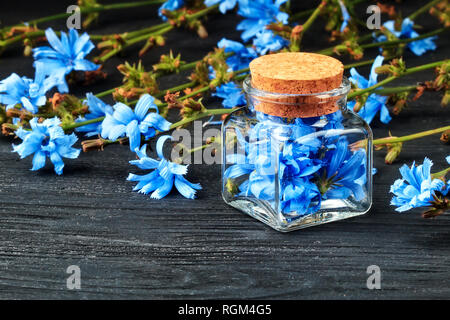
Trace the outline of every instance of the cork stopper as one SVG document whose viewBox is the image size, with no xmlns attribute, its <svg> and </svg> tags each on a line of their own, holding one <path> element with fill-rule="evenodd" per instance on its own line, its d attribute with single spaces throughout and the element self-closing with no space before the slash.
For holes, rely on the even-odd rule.
<svg viewBox="0 0 450 320">
<path fill-rule="evenodd" d="M 334 58 L 314 53 L 296 52 L 285 52 L 258 57 L 250 63 L 251 83 L 253 88 L 275 94 L 288 94 L 286 95 L 277 95 L 267 96 L 253 103 L 256 110 L 272 115 L 282 117 L 313 117 L 332 113 L 338 110 L 337 97 L 326 97 L 314 94 L 330 91 L 339 88 L 342 82 L 344 68 L 342 63 Z"/>
</svg>

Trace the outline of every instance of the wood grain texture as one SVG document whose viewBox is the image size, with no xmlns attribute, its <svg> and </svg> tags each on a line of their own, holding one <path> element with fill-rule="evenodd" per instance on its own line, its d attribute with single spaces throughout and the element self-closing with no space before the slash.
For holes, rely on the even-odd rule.
<svg viewBox="0 0 450 320">
<path fill-rule="evenodd" d="M 63 176 L 56 176 L 50 166 L 39 172 L 30 172 L 31 159 L 19 161 L 17 155 L 11 152 L 12 139 L 0 137 L 0 298 L 5 299 L 107 299 L 220 298 L 309 299 L 351 299 L 450 298 L 450 218 L 446 216 L 433 220 L 425 220 L 420 217 L 420 210 L 404 214 L 395 213 L 390 204 L 389 186 L 399 176 L 398 169 L 403 163 L 421 162 L 426 155 L 434 161 L 434 172 L 444 168 L 449 147 L 440 143 L 438 135 L 406 143 L 399 160 L 391 166 L 383 164 L 384 152 L 375 152 L 375 164 L 374 207 L 364 216 L 285 234 L 279 233 L 226 205 L 220 197 L 220 168 L 216 165 L 194 165 L 190 167 L 189 179 L 204 185 L 197 201 L 187 200 L 175 193 L 160 201 L 132 192 L 133 184 L 125 180 L 128 173 L 137 171 L 127 163 L 134 157 L 125 146 L 109 146 L 105 151 L 82 154 L 78 160 L 67 161 Z M 208 52 L 222 37 L 238 40 L 239 33 L 232 31 L 240 19 L 230 15 L 217 15 L 205 24 L 211 36 L 203 41 L 184 29 L 170 32 L 165 48 L 156 48 L 144 57 L 143 62 L 148 68 L 159 59 L 159 55 L 172 49 L 187 61 L 198 59 Z M 427 93 L 420 99 L 412 103 L 387 126 L 374 121 L 374 137 L 386 137 L 389 131 L 398 136 L 449 124 L 449 109 L 440 108 L 440 95 Z M 92 32 L 99 33 L 138 28 L 159 22 L 154 8 L 105 13 Z M 37 8 L 25 6 L 21 13 L 9 7 L 0 9 L 2 22 L 9 24 L 20 20 L 63 11 L 71 1 L 41 2 Z M 19 48 L 5 53 L 0 59 L 0 79 L 12 73 L 33 76 L 32 59 L 21 57 Z M 123 57 L 113 59 L 105 66 L 110 76 L 107 81 L 88 87 L 78 87 L 72 91 L 80 95 L 87 91 L 98 92 L 120 83 L 121 78 L 114 67 L 123 60 L 136 61 L 138 48 L 130 48 Z M 437 40 L 438 50 L 420 57 L 407 53 L 404 57 L 410 67 L 448 57 L 448 35 Z M 305 36 L 303 44 L 311 51 L 327 46 L 326 37 L 320 30 L 322 20 Z M 377 264 L 382 270 L 382 290 L 367 290 L 366 285 L 366 267 Z M 66 267 L 74 264 L 81 267 L 81 291 L 66 290 Z M 404 85 L 430 79 L 434 73 L 430 71 L 405 77 L 393 84 Z M 185 74 L 161 78 L 163 88 L 183 83 Z M 427 33 L 437 25 L 431 18 L 419 20 Z M 207 107 L 218 107 L 219 101 L 208 98 Z M 366 52 L 366 57 L 375 57 L 376 50 Z M 63 21 L 52 25 L 59 29 L 64 28 Z M 414 8 L 404 7 L 404 17 Z M 367 76 L 367 67 L 357 69 Z"/>
</svg>

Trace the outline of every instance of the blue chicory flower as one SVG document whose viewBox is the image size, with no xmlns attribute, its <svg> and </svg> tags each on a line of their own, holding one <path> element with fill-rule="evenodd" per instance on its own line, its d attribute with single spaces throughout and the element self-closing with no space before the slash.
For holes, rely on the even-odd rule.
<svg viewBox="0 0 450 320">
<path fill-rule="evenodd" d="M 288 44 L 288 42 L 280 36 L 275 34 L 270 30 L 262 30 L 256 34 L 256 36 L 253 40 L 253 45 L 255 46 L 256 50 L 260 55 L 264 55 L 268 52 L 272 52 L 280 50 Z"/>
<path fill-rule="evenodd" d="M 32 171 L 38 170 L 45 166 L 46 158 L 49 157 L 54 166 L 55 172 L 59 175 L 63 174 L 64 163 L 62 158 L 67 158 L 74 159 L 78 157 L 80 153 L 80 149 L 76 149 L 72 147 L 77 140 L 76 134 L 65 135 L 64 131 L 60 125 L 61 121 L 56 117 L 51 119 L 47 119 L 39 124 L 37 117 L 30 120 L 31 131 L 23 129 L 21 126 L 15 133 L 23 142 L 18 145 L 13 145 L 13 152 L 17 152 L 21 159 L 25 158 L 34 153 Z"/>
<path fill-rule="evenodd" d="M 164 10 L 173 11 L 178 9 L 184 5 L 184 1 L 182 0 L 168 0 L 160 7 L 158 11 L 158 15 L 161 17 L 163 21 L 167 21 L 167 17 L 164 15 L 162 11 Z"/>
<path fill-rule="evenodd" d="M 352 195 L 353 195 L 358 202 L 363 199 L 365 195 L 364 188 L 366 181 L 366 154 L 362 149 L 352 153 L 349 147 L 348 141 L 346 137 L 341 137 L 336 144 L 336 148 L 330 150 L 326 153 L 324 162 L 327 164 L 322 168 L 325 170 L 326 178 L 331 181 L 331 186 L 323 196 L 326 199 L 345 199 Z"/>
<path fill-rule="evenodd" d="M 225 170 L 224 175 L 225 179 L 235 179 L 244 176 L 249 177 L 238 185 L 239 195 L 244 196 L 252 195 L 261 200 L 265 200 L 274 206 L 275 196 L 275 185 L 280 182 L 280 208 L 287 220 L 291 221 L 297 218 L 317 211 L 320 207 L 322 197 L 318 188 L 314 181 L 315 177 L 324 165 L 321 159 L 317 155 L 324 145 L 329 147 L 327 140 L 319 132 L 326 128 L 338 127 L 333 121 L 339 118 L 338 115 L 319 117 L 308 119 L 296 119 L 293 123 L 281 118 L 267 115 L 257 112 L 258 123 L 249 130 L 247 139 L 237 130 L 236 136 L 241 152 L 227 155 L 227 162 L 230 166 Z M 268 137 L 276 133 L 278 142 L 273 143 Z"/>
<path fill-rule="evenodd" d="M 396 36 L 397 38 L 406 39 L 414 38 L 420 36 L 413 28 L 414 22 L 408 18 L 405 18 L 402 22 L 401 31 L 395 31 L 395 21 L 391 20 L 384 23 L 383 26 Z M 436 49 L 436 45 L 433 40 L 437 39 L 437 35 L 432 37 L 426 38 L 408 43 L 407 47 L 412 51 L 415 55 L 420 56 L 427 51 Z M 380 42 L 388 40 L 385 35 L 382 35 L 378 37 L 377 36 L 376 41 Z"/>
<path fill-rule="evenodd" d="M 245 30 L 240 37 L 246 42 L 253 37 L 259 32 L 265 29 L 268 24 L 275 22 L 280 22 L 284 24 L 288 24 L 288 14 L 284 12 L 280 11 L 280 6 L 288 0 L 240 0 L 238 14 L 244 17 L 245 19 L 237 25 L 237 30 Z"/>
<path fill-rule="evenodd" d="M 340 32 L 343 32 L 347 26 L 350 19 L 351 18 L 349 13 L 344 4 L 342 0 L 338 0 L 341 11 L 343 20 L 342 26 L 341 24 Z"/>
<path fill-rule="evenodd" d="M 127 180 L 139 182 L 133 189 L 135 191 L 139 190 L 140 193 L 148 194 L 152 191 L 151 198 L 160 199 L 166 196 L 172 189 L 174 184 L 179 192 L 185 197 L 194 200 L 196 191 L 201 189 L 200 184 L 194 184 L 190 182 L 183 177 L 187 172 L 187 165 L 181 165 L 167 160 L 163 154 L 163 144 L 168 139 L 173 139 L 169 136 L 163 136 L 158 139 L 156 149 L 158 155 L 161 160 L 156 160 L 148 157 L 146 153 L 146 144 L 140 149 L 136 148 L 135 152 L 140 159 L 131 161 L 129 163 L 135 165 L 144 170 L 150 170 L 155 169 L 151 173 L 144 175 L 129 174 Z"/>
<path fill-rule="evenodd" d="M 430 201 L 433 201 L 433 196 L 436 191 L 441 191 L 446 187 L 443 181 L 439 179 L 432 179 L 430 171 L 433 164 L 431 160 L 427 158 L 425 158 L 422 165 L 416 166 L 414 161 L 410 169 L 407 165 L 403 165 L 399 170 L 403 178 L 396 180 L 390 188 L 390 192 L 394 194 L 394 196 L 391 201 L 391 205 L 396 206 L 396 211 L 403 212 L 414 208 L 431 206 Z"/>
<path fill-rule="evenodd" d="M 380 121 L 386 124 L 390 122 L 391 118 L 389 111 L 386 106 L 387 97 L 378 95 L 373 93 L 368 96 L 365 104 L 358 113 L 366 122 L 370 124 L 373 119 L 378 112 L 380 113 Z M 373 86 L 377 83 L 377 75 L 375 71 L 377 67 L 381 66 L 384 58 L 383 56 L 377 56 L 372 66 L 369 78 L 368 80 L 362 76 L 353 68 L 350 70 L 351 76 L 349 79 L 350 81 L 358 86 L 358 88 L 363 89 Z M 353 108 L 356 102 L 352 101 L 347 104 L 348 108 Z"/>
<path fill-rule="evenodd" d="M 233 52 L 234 54 L 226 59 L 227 65 L 234 71 L 240 70 L 246 68 L 248 68 L 249 64 L 253 59 L 257 57 L 257 53 L 253 48 L 249 48 L 245 46 L 239 42 L 230 40 L 223 38 L 218 42 L 217 46 L 220 48 L 224 48 L 224 52 L 227 53 Z"/>
<path fill-rule="evenodd" d="M 111 106 L 105 103 L 100 99 L 91 93 L 87 93 L 87 99 L 84 103 L 88 104 L 89 112 L 83 117 L 79 117 L 75 122 L 81 122 L 107 116 L 105 114 L 113 115 L 114 110 Z M 99 123 L 94 123 L 82 126 L 75 129 L 78 132 L 86 132 L 85 136 L 92 136 L 100 134 L 102 130 L 102 122 L 97 122 Z"/>
<path fill-rule="evenodd" d="M 204 3 L 207 7 L 209 7 L 217 4 L 220 3 L 219 8 L 220 12 L 223 14 L 225 14 L 228 10 L 232 10 L 236 5 L 238 1 L 239 0 L 205 0 Z"/>
<path fill-rule="evenodd" d="M 171 123 L 159 114 L 158 108 L 154 102 L 154 98 L 148 94 L 144 94 L 139 100 L 134 110 L 122 103 L 118 103 L 114 105 L 114 112 L 111 114 L 107 113 L 102 125 L 101 137 L 116 140 L 120 137 L 125 136 L 129 138 L 130 150 L 133 151 L 141 145 L 141 133 L 147 140 L 156 134 L 156 130 L 162 131 L 166 131 L 170 129 Z M 147 113 L 149 109 L 154 109 L 156 112 Z"/>
<path fill-rule="evenodd" d="M 293 177 L 291 178 L 282 180 L 281 191 L 282 189 L 282 194 L 281 209 L 286 213 L 291 213 L 288 217 L 289 221 L 298 216 L 292 214 L 292 212 L 296 212 L 300 216 L 316 212 L 320 208 L 321 200 L 321 195 L 317 185 L 311 182 L 308 178 Z"/>
<path fill-rule="evenodd" d="M 34 64 L 37 73 L 41 73 L 58 79 L 58 89 L 61 93 L 68 92 L 68 86 L 64 77 L 74 70 L 77 71 L 92 71 L 96 70 L 100 67 L 85 58 L 95 47 L 86 32 L 80 36 L 75 29 L 70 29 L 68 35 L 62 31 L 60 40 L 52 29 L 48 28 L 45 33 L 48 41 L 51 47 L 46 46 L 33 49 L 33 55 L 35 60 Z"/>
<path fill-rule="evenodd" d="M 229 82 L 216 88 L 216 92 L 211 95 L 219 97 L 223 99 L 222 104 L 225 108 L 233 108 L 237 106 L 241 106 L 246 104 L 246 100 L 241 88 L 237 84 L 233 82 Z"/>
<path fill-rule="evenodd" d="M 28 111 L 34 114 L 38 112 L 38 107 L 44 105 L 46 102 L 46 92 L 55 86 L 58 83 L 54 77 L 46 77 L 41 73 L 37 72 L 34 80 L 25 77 L 21 77 L 14 73 L 4 80 L 0 81 L 0 103 L 5 104 L 7 109 L 11 108 L 18 104 L 20 104 Z"/>
</svg>

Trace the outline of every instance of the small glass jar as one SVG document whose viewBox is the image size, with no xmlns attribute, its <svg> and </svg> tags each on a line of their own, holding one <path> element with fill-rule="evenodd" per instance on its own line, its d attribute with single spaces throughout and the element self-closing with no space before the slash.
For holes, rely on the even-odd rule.
<svg viewBox="0 0 450 320">
<path fill-rule="evenodd" d="M 346 98 L 351 86 L 345 77 L 340 87 L 327 92 L 308 94 L 285 94 L 266 92 L 252 87 L 250 76 L 243 82 L 247 100 L 247 106 L 236 110 L 227 117 L 222 126 L 222 166 L 223 198 L 225 202 L 279 231 L 285 232 L 365 214 L 370 209 L 372 201 L 372 132 L 367 123 L 357 115 L 346 108 Z M 273 110 L 277 112 L 284 109 L 305 110 L 304 114 L 312 114 L 307 110 L 323 110 L 314 116 L 284 117 L 268 114 L 264 110 Z"/>
</svg>

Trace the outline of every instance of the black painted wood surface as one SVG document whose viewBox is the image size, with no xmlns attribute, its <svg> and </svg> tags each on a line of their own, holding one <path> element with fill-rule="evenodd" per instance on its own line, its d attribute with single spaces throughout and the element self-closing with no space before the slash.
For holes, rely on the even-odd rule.
<svg viewBox="0 0 450 320">
<path fill-rule="evenodd" d="M 392 166 L 384 165 L 384 151 L 375 153 L 375 166 L 379 170 L 375 176 L 373 209 L 364 216 L 285 234 L 279 233 L 226 205 L 220 197 L 220 166 L 194 165 L 190 167 L 189 179 L 204 185 L 197 200 L 187 200 L 174 192 L 160 202 L 130 191 L 134 184 L 125 180 L 129 172 L 137 171 L 127 163 L 133 158 L 127 147 L 111 146 L 100 152 L 84 153 L 77 160 L 67 161 L 63 176 L 56 176 L 50 165 L 38 172 L 31 172 L 31 159 L 19 161 L 17 154 L 11 152 L 13 139 L 0 137 L 0 299 L 42 298 L 135 299 L 192 298 L 351 299 L 450 298 L 450 233 L 450 221 L 448 215 L 429 221 L 420 217 L 421 209 L 399 215 L 390 204 L 389 186 L 399 177 L 398 168 L 404 163 L 421 162 L 426 155 L 434 161 L 433 172 L 445 168 L 445 157 L 450 151 L 437 135 L 406 143 L 399 159 Z M 214 15 L 205 24 L 211 36 L 201 40 L 187 30 L 176 30 L 169 33 L 166 47 L 153 49 L 142 60 L 148 68 L 170 49 L 176 53 L 181 52 L 183 60 L 192 61 L 201 58 L 224 36 L 238 40 L 240 33 L 232 31 L 239 20 L 235 15 Z M 400 136 L 449 124 L 449 109 L 440 107 L 440 94 L 426 93 L 420 100 L 413 102 L 387 126 L 375 121 L 373 127 L 375 137 L 386 137 L 389 129 L 395 135 Z M 90 33 L 108 33 L 134 29 L 158 23 L 155 7 L 102 14 L 99 23 Z M 72 1 L 50 1 L 34 2 L 19 1 L 25 4 L 19 10 L 7 4 L 1 4 L 0 19 L 6 24 L 63 11 Z M 122 61 L 137 61 L 138 46 L 126 51 L 124 56 L 112 59 L 106 65 L 108 80 L 89 87 L 72 88 L 72 92 L 82 96 L 87 91 L 98 92 L 120 84 L 121 77 L 114 67 Z M 32 58 L 21 57 L 21 48 L 6 51 L 0 58 L 0 79 L 4 78 L 12 72 L 32 77 Z M 408 52 L 405 56 L 408 65 L 412 66 L 448 58 L 448 34 L 439 37 L 438 50 L 417 58 Z M 312 51 L 329 46 L 320 20 L 305 38 L 305 49 Z M 81 290 L 70 291 L 66 287 L 66 267 L 77 264 L 81 269 Z M 379 265 L 382 275 L 381 290 L 368 290 L 366 269 L 370 265 Z M 403 77 L 391 85 L 405 85 L 433 78 L 433 71 Z M 161 87 L 166 88 L 185 82 L 186 73 L 161 78 Z M 427 32 L 437 27 L 434 18 L 425 17 L 418 20 Z M 207 107 L 218 107 L 220 102 L 211 98 L 207 100 Z M 61 21 L 49 25 L 59 29 L 65 28 L 65 23 Z M 419 5 L 404 7 L 405 16 Z M 367 51 L 365 57 L 374 57 L 377 50 Z M 369 67 L 357 69 L 367 76 Z M 308 8 L 306 2 L 297 7 Z"/>
</svg>

